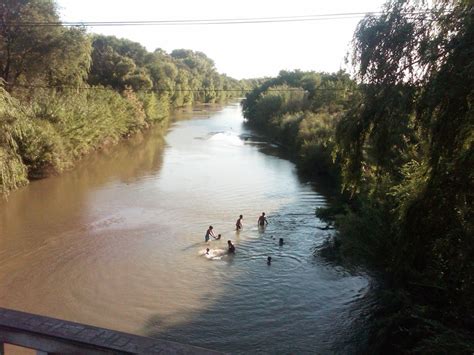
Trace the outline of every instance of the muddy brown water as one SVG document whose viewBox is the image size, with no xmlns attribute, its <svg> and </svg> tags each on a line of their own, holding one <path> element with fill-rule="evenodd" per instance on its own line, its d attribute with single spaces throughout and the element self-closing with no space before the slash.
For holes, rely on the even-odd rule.
<svg viewBox="0 0 474 355">
<path fill-rule="evenodd" d="M 370 306 L 370 280 L 367 276 L 350 272 L 313 255 L 314 248 L 320 246 L 331 231 L 319 230 L 323 223 L 314 216 L 314 209 L 327 204 L 317 184 L 299 177 L 294 164 L 280 157 L 276 148 L 244 127 L 239 103 L 224 106 L 203 106 L 177 114 L 179 119 L 164 137 L 155 129 L 87 159 L 72 171 L 59 176 L 37 181 L 10 195 L 8 201 L 0 201 L 0 306 L 143 335 L 152 336 L 229 352 L 307 353 L 352 352 L 363 346 L 365 340 L 358 332 L 364 326 L 363 315 Z M 224 237 L 219 241 L 204 242 L 204 234 L 210 224 Z M 265 229 L 257 228 L 257 217 L 266 211 L 269 223 Z M 234 256 L 224 255 L 227 240 L 232 240 L 237 250 Z M 235 232 L 235 222 L 241 213 L 244 217 L 243 231 Z M 210 256 L 203 255 L 207 246 L 212 251 Z M 278 238 L 284 238 L 286 244 L 278 246 Z M 267 266 L 267 255 L 272 257 L 273 263 Z"/>
</svg>

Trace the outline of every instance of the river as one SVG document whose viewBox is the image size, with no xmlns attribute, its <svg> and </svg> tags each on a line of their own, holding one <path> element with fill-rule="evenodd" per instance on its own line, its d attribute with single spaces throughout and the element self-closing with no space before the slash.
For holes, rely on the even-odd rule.
<svg viewBox="0 0 474 355">
<path fill-rule="evenodd" d="M 371 304 L 371 280 L 365 274 L 352 272 L 314 256 L 313 252 L 331 232 L 317 229 L 324 224 L 314 216 L 315 207 L 325 206 L 326 200 L 317 184 L 299 176 L 293 163 L 280 157 L 277 149 L 245 128 L 240 106 L 236 103 L 223 107 L 208 105 L 177 114 L 176 121 L 164 137 L 156 128 L 88 158 L 72 171 L 59 176 L 37 181 L 11 194 L 8 201 L 0 201 L 0 306 L 229 352 L 298 353 L 356 352 L 364 343 L 365 315 Z M 205 231 L 210 224 L 224 237 L 219 241 L 204 242 Z M 226 248 L 227 240 L 232 240 L 236 248 L 235 256 L 219 255 Z M 264 210 L 270 224 L 264 229 L 257 228 L 257 218 Z M 235 222 L 240 214 L 244 215 L 242 232 L 235 232 Z M 208 246 L 213 258 L 202 255 Z M 284 238 L 285 244 L 279 247 L 278 238 Z M 267 265 L 267 256 L 272 256 L 272 265 Z"/>
</svg>

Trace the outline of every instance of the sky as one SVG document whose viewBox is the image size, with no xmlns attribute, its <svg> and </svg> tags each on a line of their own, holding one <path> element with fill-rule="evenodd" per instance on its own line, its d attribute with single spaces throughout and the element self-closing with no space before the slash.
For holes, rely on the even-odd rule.
<svg viewBox="0 0 474 355">
<path fill-rule="evenodd" d="M 217 70 L 237 79 L 276 76 L 280 70 L 292 70 L 296 69 L 332 72 L 342 69 L 350 70 L 344 59 L 350 48 L 350 43 L 359 18 L 307 22 L 217 25 L 101 27 L 90 27 L 87 31 L 125 38 L 141 43 L 150 51 L 160 48 L 170 52 L 174 49 L 185 48 L 203 52 L 215 62 Z M 120 21 L 214 19 L 295 16 L 301 16 L 325 14 L 380 11 L 385 0 L 227 0 L 175 0 L 171 1 L 143 0 L 126 1 L 120 0 L 57 0 L 61 19 L 65 21 Z"/>
</svg>

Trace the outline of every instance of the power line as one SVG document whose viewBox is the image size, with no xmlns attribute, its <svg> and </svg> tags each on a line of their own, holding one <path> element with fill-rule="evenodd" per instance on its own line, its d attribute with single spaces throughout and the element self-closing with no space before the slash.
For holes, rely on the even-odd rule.
<svg viewBox="0 0 474 355">
<path fill-rule="evenodd" d="M 338 13 L 320 14 L 293 16 L 265 17 L 239 18 L 203 19 L 175 20 L 148 20 L 126 21 L 75 21 L 53 22 L 30 21 L 20 22 L 6 22 L 7 25 L 23 26 L 28 27 L 38 26 L 49 27 L 61 26 L 82 27 L 124 26 L 181 26 L 204 25 L 228 25 L 251 24 L 276 23 L 309 22 L 332 20 L 361 18 L 368 15 L 375 16 L 380 16 L 384 12 L 349 12 L 347 13 Z M 431 11 L 419 11 L 415 12 L 405 13 L 405 15 L 412 16 L 424 16 L 435 13 Z"/>
<path fill-rule="evenodd" d="M 38 85 L 14 84 L 10 84 L 6 83 L 6 86 L 15 87 L 38 89 L 61 89 L 84 90 L 108 90 L 117 91 L 114 89 L 109 87 L 97 86 L 78 86 L 56 85 Z M 219 92 L 249 92 L 255 89 L 223 89 L 203 88 L 200 89 L 158 89 L 148 90 L 148 92 L 169 92 L 173 93 L 178 92 L 206 92 L 210 91 Z M 305 90 L 302 88 L 289 88 L 287 89 L 268 89 L 263 92 L 295 92 Z M 342 88 L 316 88 L 311 91 L 344 91 L 357 90 L 354 88 L 350 89 Z"/>
</svg>

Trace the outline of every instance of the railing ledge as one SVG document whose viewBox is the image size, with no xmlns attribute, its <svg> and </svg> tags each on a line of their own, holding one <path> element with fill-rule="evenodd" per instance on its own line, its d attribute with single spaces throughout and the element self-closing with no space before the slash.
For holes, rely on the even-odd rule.
<svg viewBox="0 0 474 355">
<path fill-rule="evenodd" d="M 37 350 L 37 355 L 42 355 L 50 353 L 71 354 L 180 354 L 221 354 L 218 352 L 202 348 L 164 340 L 150 338 L 102 328 L 47 317 L 8 309 L 0 308 L 0 355 L 4 354 L 3 343 L 21 346 Z"/>
</svg>

